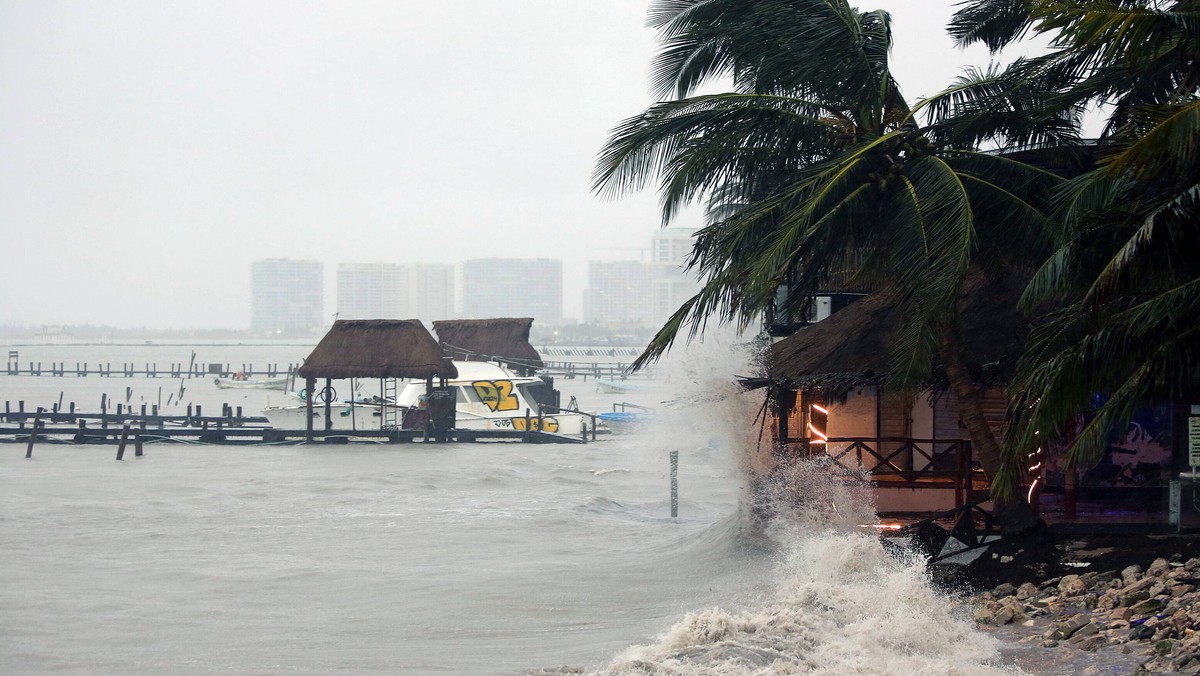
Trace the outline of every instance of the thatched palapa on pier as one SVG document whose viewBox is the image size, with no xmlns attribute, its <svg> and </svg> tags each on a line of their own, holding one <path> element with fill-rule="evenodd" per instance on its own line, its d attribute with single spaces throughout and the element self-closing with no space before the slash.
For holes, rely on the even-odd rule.
<svg viewBox="0 0 1200 676">
<path fill-rule="evenodd" d="M 461 360 L 497 360 L 516 367 L 540 368 L 544 365 L 541 356 L 529 341 L 532 318 L 493 318 L 489 319 L 450 320 L 433 321 L 433 326 L 445 354 Z"/>
<path fill-rule="evenodd" d="M 898 295 L 891 291 L 878 291 L 832 314 L 828 317 L 769 347 L 764 360 L 769 380 L 800 390 L 820 389 L 828 396 L 840 397 L 853 388 L 868 385 L 883 385 L 893 374 L 890 349 L 893 336 L 902 319 Z M 1028 331 L 1029 321 L 1016 310 L 1017 300 L 1029 276 L 1024 273 L 1011 274 L 999 279 L 992 279 L 980 271 L 972 269 L 960 294 L 961 340 L 968 366 L 980 381 L 989 384 L 1002 384 L 1012 377 L 1016 361 Z M 941 390 L 937 381 L 932 386 Z"/>
<path fill-rule="evenodd" d="M 444 359 L 438 343 L 418 319 L 403 320 L 337 320 L 296 373 L 303 378 L 320 378 L 335 379 L 358 378 L 452 378 L 458 375 L 451 361 Z"/>
</svg>

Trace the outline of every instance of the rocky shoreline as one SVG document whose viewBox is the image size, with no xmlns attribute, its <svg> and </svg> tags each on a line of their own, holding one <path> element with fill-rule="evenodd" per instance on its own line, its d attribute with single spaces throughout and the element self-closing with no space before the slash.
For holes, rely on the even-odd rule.
<svg viewBox="0 0 1200 676">
<path fill-rule="evenodd" d="M 1119 653 L 1134 665 L 1133 673 L 1200 673 L 1200 557 L 1189 558 L 1184 554 L 1194 543 L 1150 537 L 1121 543 L 1123 547 L 1094 547 L 1095 543 L 1079 542 L 1061 548 L 1066 554 L 1052 566 L 1040 565 L 1035 572 L 1080 570 L 1038 580 L 1019 580 L 1030 577 L 1030 567 L 1014 568 L 1015 579 L 973 595 L 975 620 L 982 625 L 1012 628 L 1021 642 L 1050 650 Z M 1009 554 L 991 553 L 992 561 L 1011 560 L 1023 552 Z M 1140 554 L 1150 560 L 1143 564 L 1126 562 Z"/>
</svg>

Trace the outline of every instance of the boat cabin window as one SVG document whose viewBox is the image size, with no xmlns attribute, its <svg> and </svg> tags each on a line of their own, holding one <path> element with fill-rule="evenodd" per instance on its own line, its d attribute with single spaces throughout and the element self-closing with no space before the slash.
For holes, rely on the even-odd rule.
<svg viewBox="0 0 1200 676">
<path fill-rule="evenodd" d="M 482 400 L 479 394 L 473 386 L 459 386 L 459 400 L 475 403 L 482 403 Z"/>
</svg>

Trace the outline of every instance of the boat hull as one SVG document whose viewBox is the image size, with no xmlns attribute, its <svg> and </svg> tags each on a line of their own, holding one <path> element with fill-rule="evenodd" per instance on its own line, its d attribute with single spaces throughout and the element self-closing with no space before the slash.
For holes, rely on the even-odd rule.
<svg viewBox="0 0 1200 676">
<path fill-rule="evenodd" d="M 537 415 L 484 416 L 459 409 L 455 418 L 455 429 L 468 430 L 540 431 L 572 436 L 581 435 L 585 427 L 591 431 L 592 417 L 578 412 L 566 412 L 543 415 L 540 421 Z M 374 431 L 392 428 L 423 429 L 424 423 L 405 425 L 404 420 L 410 409 L 384 405 L 338 402 L 330 407 L 331 429 L 338 431 Z M 298 430 L 307 428 L 305 417 L 307 410 L 306 406 L 267 407 L 262 411 L 271 426 L 278 429 Z M 326 430 L 325 404 L 314 403 L 313 412 L 313 430 Z M 392 424 L 384 424 L 385 420 L 397 421 Z"/>
</svg>

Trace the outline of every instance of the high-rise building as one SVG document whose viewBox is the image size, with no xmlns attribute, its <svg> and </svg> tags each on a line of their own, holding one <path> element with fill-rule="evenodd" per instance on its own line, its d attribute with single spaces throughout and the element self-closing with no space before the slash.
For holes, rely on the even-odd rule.
<svg viewBox="0 0 1200 676">
<path fill-rule="evenodd" d="M 562 298 L 563 280 L 562 261 L 557 259 L 514 259 L 488 258 L 468 260 L 463 263 L 463 314 L 465 318 L 530 317 L 543 324 L 559 324 L 562 320 Z"/>
<path fill-rule="evenodd" d="M 453 264 L 435 264 L 420 263 L 401 265 L 406 293 L 403 306 L 407 316 L 400 318 L 416 318 L 427 322 L 454 318 L 455 272 Z"/>
<path fill-rule="evenodd" d="M 689 299 L 698 292 L 700 285 L 694 275 L 686 270 L 687 259 L 693 250 L 694 242 L 694 235 L 691 230 L 683 228 L 668 228 L 655 233 L 652 239 L 652 263 L 655 269 L 651 292 L 651 311 L 655 324 L 662 324 Z"/>
<path fill-rule="evenodd" d="M 325 326 L 323 307 L 323 263 L 316 261 L 273 258 L 254 261 L 251 266 L 251 331 L 259 333 L 286 334 L 307 334 Z"/>
<path fill-rule="evenodd" d="M 404 286 L 400 265 L 387 263 L 339 263 L 337 270 L 337 285 L 336 294 L 338 319 L 404 319 L 401 305 L 404 294 Z"/>
<path fill-rule="evenodd" d="M 688 228 L 666 228 L 655 233 L 652 238 L 651 261 L 656 264 L 666 264 L 673 265 L 682 270 L 686 263 L 688 255 L 692 252 L 694 244 L 694 233 Z"/>
<path fill-rule="evenodd" d="M 342 263 L 338 267 L 337 306 L 339 319 L 420 319 L 427 322 L 453 317 L 454 287 L 454 265 L 441 264 Z"/>
<path fill-rule="evenodd" d="M 635 326 L 639 327 L 652 325 L 655 319 L 651 287 L 654 280 L 655 266 L 639 261 L 588 261 L 588 287 L 584 293 L 584 321 L 612 328 Z"/>
</svg>

